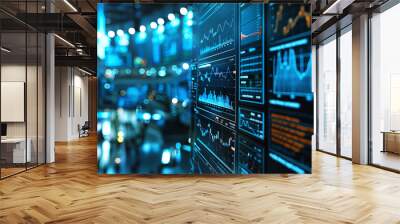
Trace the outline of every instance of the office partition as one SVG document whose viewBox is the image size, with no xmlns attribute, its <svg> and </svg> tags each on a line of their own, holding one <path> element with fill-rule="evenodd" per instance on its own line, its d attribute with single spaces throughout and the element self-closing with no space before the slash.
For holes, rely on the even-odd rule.
<svg viewBox="0 0 400 224">
<path fill-rule="evenodd" d="M 2 128 L 0 150 L 0 179 L 5 178 L 45 163 L 45 59 L 45 34 L 26 23 L 29 13 L 44 13 L 43 5 L 45 1 L 1 1 L 0 6 L 1 10 L 0 15 L 2 21 L 0 24 L 0 45 L 1 49 L 0 64 L 0 87 L 1 93 L 0 102 L 0 109 L 1 111 L 0 120 Z M 18 11 L 17 15 L 10 13 L 10 9 Z"/>
</svg>

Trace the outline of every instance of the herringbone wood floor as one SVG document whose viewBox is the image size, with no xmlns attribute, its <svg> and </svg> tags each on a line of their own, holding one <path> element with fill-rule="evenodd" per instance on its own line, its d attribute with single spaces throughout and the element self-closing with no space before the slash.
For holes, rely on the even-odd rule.
<svg viewBox="0 0 400 224">
<path fill-rule="evenodd" d="M 10 178 L 0 181 L 0 223 L 172 223 L 343 223 L 400 223 L 400 175 L 381 170 L 373 167 L 353 165 L 348 161 L 317 152 L 313 156 L 313 175 L 273 175 L 230 177 L 189 177 L 113 176 L 97 176 L 96 171 L 96 139 L 92 137 L 80 141 L 57 145 L 57 163 L 40 167 Z"/>
</svg>

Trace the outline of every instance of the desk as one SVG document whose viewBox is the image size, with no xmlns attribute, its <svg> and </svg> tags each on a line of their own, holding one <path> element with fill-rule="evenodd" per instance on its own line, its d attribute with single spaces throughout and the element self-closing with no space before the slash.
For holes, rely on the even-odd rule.
<svg viewBox="0 0 400 224">
<path fill-rule="evenodd" d="M 400 154 L 400 131 L 388 131 L 384 132 L 380 132 L 383 133 L 383 152 L 390 152 L 398 154 Z"/>
<path fill-rule="evenodd" d="M 26 142 L 28 143 L 25 152 L 25 138 L 7 138 L 5 139 L 1 139 L 2 151 L 2 156 L 3 158 L 3 153 L 6 152 L 6 156 L 10 151 L 12 155 L 8 156 L 7 155 L 6 161 L 10 163 L 18 164 L 22 163 L 31 162 L 31 139 L 28 138 Z"/>
</svg>

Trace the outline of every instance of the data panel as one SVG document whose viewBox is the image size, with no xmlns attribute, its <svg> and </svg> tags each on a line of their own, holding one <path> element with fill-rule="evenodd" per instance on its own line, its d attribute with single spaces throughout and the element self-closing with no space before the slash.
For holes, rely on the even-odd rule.
<svg viewBox="0 0 400 224">
<path fill-rule="evenodd" d="M 211 120 L 206 116 L 200 113 L 199 112 L 195 118 L 195 123 L 196 139 L 195 143 L 203 150 L 207 150 L 207 155 L 211 155 L 212 159 L 217 161 L 227 169 L 234 173 L 235 165 L 235 159 L 236 135 L 234 130 L 227 127 Z"/>
<path fill-rule="evenodd" d="M 231 3 L 221 3 L 217 4 L 205 4 L 200 6 L 199 32 L 199 52 L 201 58 L 206 58 L 211 56 L 215 56 L 229 52 L 235 52 L 236 43 L 236 32 L 237 28 L 236 23 L 236 12 L 237 4 Z"/>
<path fill-rule="evenodd" d="M 197 75 L 198 79 L 198 101 L 199 106 L 234 121 L 235 119 L 234 112 L 236 108 L 235 83 L 236 79 L 236 67 L 235 56 L 229 56 L 229 57 L 214 59 L 216 60 L 202 61 L 198 66 L 198 71 Z"/>
<path fill-rule="evenodd" d="M 261 144 L 257 143 L 242 136 L 239 137 L 238 148 L 238 168 L 239 168 L 238 172 L 241 174 L 264 173 L 264 146 Z"/>
<path fill-rule="evenodd" d="M 261 112 L 254 110 L 242 108 L 239 108 L 239 119 L 238 123 L 239 125 L 239 129 L 253 136 L 262 140 L 264 139 L 264 112 Z"/>
<path fill-rule="evenodd" d="M 269 12 L 268 59 L 267 57 L 268 89 L 269 95 L 268 106 L 269 149 L 268 160 L 270 164 L 268 166 L 271 172 L 311 173 L 311 139 L 313 132 L 313 103 L 312 80 L 311 39 L 311 21 L 310 6 L 301 4 L 270 4 L 268 8 Z M 271 166 L 271 163 L 280 165 Z"/>
<path fill-rule="evenodd" d="M 100 108 L 98 129 L 99 137 L 99 173 L 154 173 L 171 174 L 175 173 L 210 174 L 292 173 L 311 173 L 311 147 L 313 100 L 311 77 L 311 22 L 310 5 L 295 3 L 269 3 L 236 2 L 232 3 L 202 3 L 182 2 L 171 4 L 126 4 L 98 4 L 98 59 Z M 128 8 L 132 13 L 123 14 Z"/>
<path fill-rule="evenodd" d="M 263 26 L 263 8 L 264 4 L 254 4 L 244 3 L 240 5 L 240 53 L 239 55 L 240 59 L 239 92 L 239 101 L 248 102 L 260 104 L 264 104 L 264 69 Z"/>
</svg>

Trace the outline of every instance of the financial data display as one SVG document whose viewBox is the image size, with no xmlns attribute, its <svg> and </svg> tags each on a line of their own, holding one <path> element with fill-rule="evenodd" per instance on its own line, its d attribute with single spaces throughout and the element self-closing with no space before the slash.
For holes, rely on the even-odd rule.
<svg viewBox="0 0 400 224">
<path fill-rule="evenodd" d="M 260 3 L 259 4 L 244 3 L 240 5 L 240 49 L 239 56 L 240 60 L 239 91 L 239 100 L 260 104 L 264 103 L 264 68 L 263 28 L 264 14 L 264 4 Z"/>
<path fill-rule="evenodd" d="M 236 69 L 235 56 L 227 56 L 229 57 L 209 60 L 200 62 L 197 68 L 198 70 L 197 76 L 198 80 L 198 104 L 207 109 L 216 113 L 217 114 L 222 115 L 234 121 L 235 119 L 236 100 L 235 93 Z"/>
<path fill-rule="evenodd" d="M 238 120 L 239 125 L 239 129 L 253 136 L 262 140 L 264 140 L 264 126 L 265 122 L 264 121 L 264 112 L 260 112 L 260 111 L 242 108 L 239 108 L 238 115 L 239 113 L 239 122 Z"/>
<path fill-rule="evenodd" d="M 285 4 L 267 3 L 213 3 L 139 4 L 99 3 L 98 8 L 97 40 L 99 89 L 98 128 L 98 161 L 99 173 L 114 174 L 140 173 L 147 174 L 228 174 L 287 173 L 311 173 L 311 137 L 313 133 L 313 98 L 311 78 L 311 21 L 310 6 L 296 3 Z"/>
<path fill-rule="evenodd" d="M 269 17 L 270 15 L 270 30 L 271 34 L 268 40 L 273 43 L 280 42 L 284 42 L 289 39 L 296 39 L 304 37 L 305 32 L 309 32 L 311 27 L 312 20 L 311 16 L 310 5 L 306 4 L 292 3 L 294 4 L 286 3 L 272 3 L 268 6 L 270 6 Z"/>
<path fill-rule="evenodd" d="M 249 174 L 264 173 L 264 146 L 261 144 L 255 142 L 246 138 L 240 136 L 239 138 L 238 149 L 238 173 L 243 174 Z"/>
<path fill-rule="evenodd" d="M 237 28 L 236 16 L 237 12 L 237 4 L 231 3 L 212 3 L 208 4 L 201 4 L 199 7 L 199 16 L 200 14 L 198 32 L 199 38 L 199 50 L 200 58 L 207 58 L 207 57 L 220 55 L 226 53 L 231 53 L 235 54 L 237 38 L 236 34 Z"/>
<path fill-rule="evenodd" d="M 268 157 L 285 166 L 295 173 L 311 173 L 311 137 L 313 133 L 313 97 L 311 76 L 312 72 L 311 50 L 310 35 L 311 21 L 310 6 L 301 4 L 269 4 L 269 30 L 268 34 L 269 45 L 267 62 L 268 80 L 269 84 L 268 88 L 269 94 L 269 125 L 270 141 L 269 150 L 272 154 Z"/>
<path fill-rule="evenodd" d="M 198 45 L 197 86 L 197 102 L 194 122 L 195 130 L 195 140 L 194 145 L 198 149 L 194 151 L 195 157 L 206 159 L 210 165 L 211 164 L 215 167 L 219 167 L 220 172 L 235 173 L 235 168 L 236 158 L 235 154 L 236 142 L 236 121 L 237 101 L 236 92 L 237 70 L 237 32 L 238 28 L 237 15 L 237 9 L 238 5 L 233 3 L 211 3 L 198 5 L 199 18 L 198 33 Z M 195 172 L 201 173 L 205 171 L 195 166 Z"/>
<path fill-rule="evenodd" d="M 234 159 L 235 161 L 235 145 L 236 137 L 235 130 L 229 128 L 225 126 L 212 121 L 202 114 L 196 114 L 195 119 L 195 130 L 197 134 L 195 144 L 200 148 L 206 149 L 207 153 L 211 154 L 217 160 L 217 164 L 223 166 L 232 173 L 234 172 L 235 168 Z"/>
</svg>

